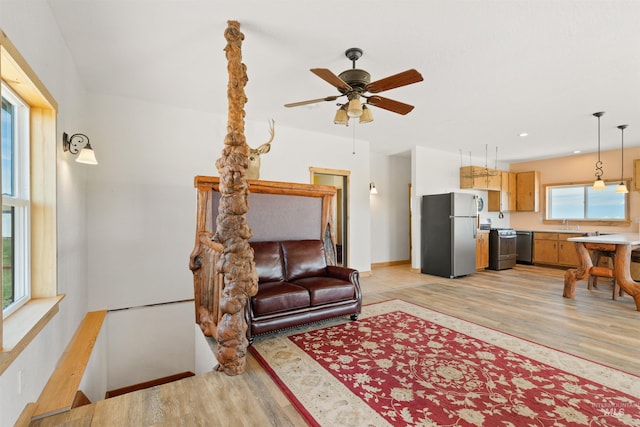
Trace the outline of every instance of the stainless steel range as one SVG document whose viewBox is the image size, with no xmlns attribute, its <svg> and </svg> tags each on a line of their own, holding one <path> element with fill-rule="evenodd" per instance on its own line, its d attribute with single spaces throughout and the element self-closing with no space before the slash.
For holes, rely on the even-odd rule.
<svg viewBox="0 0 640 427">
<path fill-rule="evenodd" d="M 489 235 L 489 269 L 498 270 L 508 269 L 514 267 L 516 263 L 517 254 L 516 251 L 516 231 L 511 228 L 491 228 Z"/>
</svg>

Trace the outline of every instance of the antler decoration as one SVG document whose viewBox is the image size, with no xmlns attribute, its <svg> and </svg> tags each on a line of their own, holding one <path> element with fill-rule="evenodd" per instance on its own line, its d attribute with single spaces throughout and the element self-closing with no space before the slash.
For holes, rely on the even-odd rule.
<svg viewBox="0 0 640 427">
<path fill-rule="evenodd" d="M 250 148 L 249 161 L 246 178 L 258 180 L 259 178 L 261 162 L 261 155 L 269 152 L 271 148 L 271 143 L 274 139 L 275 135 L 275 122 L 272 118 L 269 123 L 270 123 L 270 127 L 269 131 L 270 135 L 270 139 L 266 142 L 256 148 Z"/>
<path fill-rule="evenodd" d="M 228 21 L 228 26 L 224 34 L 227 41 L 225 49 L 228 65 L 228 125 L 222 155 L 215 163 L 220 175 L 220 199 L 214 240 L 223 245 L 223 252 L 218 270 L 224 274 L 224 287 L 220 301 L 220 308 L 222 315 L 217 327 L 217 357 L 219 364 L 217 370 L 223 371 L 230 376 L 244 373 L 247 344 L 244 311 L 247 298 L 256 294 L 258 289 L 258 279 L 253 260 L 253 253 L 247 240 L 253 235 L 246 221 L 249 188 L 246 178 L 249 150 L 244 133 L 244 105 L 247 101 L 244 88 L 248 80 L 245 66 L 242 62 L 241 47 L 244 36 L 237 21 Z"/>
</svg>

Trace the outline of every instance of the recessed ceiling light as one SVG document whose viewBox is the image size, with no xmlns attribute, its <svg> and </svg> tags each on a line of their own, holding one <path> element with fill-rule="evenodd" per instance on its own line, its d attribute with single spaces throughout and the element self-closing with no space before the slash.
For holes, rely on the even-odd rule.
<svg viewBox="0 0 640 427">
<path fill-rule="evenodd" d="M 574 149 L 573 154 L 577 154 L 581 153 L 581 150 L 575 150 Z"/>
<path fill-rule="evenodd" d="M 528 136 L 528 133 L 524 132 L 523 132 L 519 134 L 520 137 L 524 137 Z"/>
</svg>

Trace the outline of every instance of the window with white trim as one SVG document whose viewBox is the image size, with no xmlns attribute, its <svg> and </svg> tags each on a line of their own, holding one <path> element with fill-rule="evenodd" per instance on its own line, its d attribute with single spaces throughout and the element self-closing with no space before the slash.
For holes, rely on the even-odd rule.
<svg viewBox="0 0 640 427">
<path fill-rule="evenodd" d="M 3 287 L 2 298 L 3 317 L 9 315 L 30 299 L 30 238 L 29 163 L 29 108 L 19 97 L 3 84 L 2 88 L 1 141 L 2 228 L 2 283 Z"/>
</svg>

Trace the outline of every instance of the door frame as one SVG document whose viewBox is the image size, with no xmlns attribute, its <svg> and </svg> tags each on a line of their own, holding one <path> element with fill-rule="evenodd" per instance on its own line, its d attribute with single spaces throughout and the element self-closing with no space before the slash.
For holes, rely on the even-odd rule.
<svg viewBox="0 0 640 427">
<path fill-rule="evenodd" d="M 336 230 L 332 230 L 332 234 L 337 238 L 337 230 L 341 225 L 342 231 L 342 265 L 347 267 L 350 258 L 349 253 L 350 249 L 349 240 L 349 232 L 350 228 L 349 224 L 350 210 L 349 212 L 350 196 L 350 170 L 345 170 L 316 167 L 309 167 L 310 175 L 310 183 L 315 185 L 315 179 L 316 175 L 330 175 L 340 177 L 342 177 L 343 182 L 342 201 L 343 210 L 341 218 L 337 214 L 335 219 L 336 226 Z M 338 204 L 336 199 L 336 209 Z M 333 243 L 337 245 L 337 240 Z M 338 193 L 336 191 L 336 198 Z"/>
</svg>

